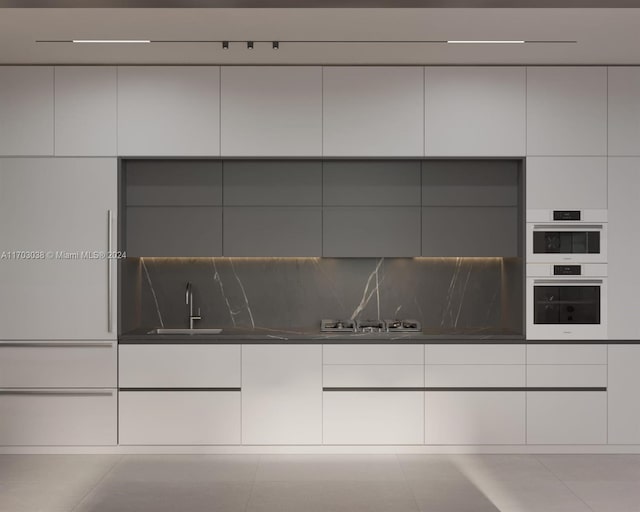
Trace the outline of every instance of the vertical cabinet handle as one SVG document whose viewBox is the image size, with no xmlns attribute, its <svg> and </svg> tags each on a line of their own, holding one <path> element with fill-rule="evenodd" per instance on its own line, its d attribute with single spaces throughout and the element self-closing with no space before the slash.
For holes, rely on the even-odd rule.
<svg viewBox="0 0 640 512">
<path fill-rule="evenodd" d="M 107 306 L 107 330 L 110 334 L 112 331 L 112 268 L 111 262 L 112 246 L 112 242 L 113 226 L 112 228 L 113 219 L 112 210 L 107 210 L 107 262 L 107 297 L 108 301 Z"/>
</svg>

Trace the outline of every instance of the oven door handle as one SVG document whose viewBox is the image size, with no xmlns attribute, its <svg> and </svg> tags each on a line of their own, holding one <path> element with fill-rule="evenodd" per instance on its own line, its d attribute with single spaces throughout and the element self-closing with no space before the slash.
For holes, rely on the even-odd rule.
<svg viewBox="0 0 640 512">
<path fill-rule="evenodd" d="M 604 281 L 603 279 L 534 279 L 533 282 L 534 285 L 544 284 L 559 285 L 588 285 L 586 284 L 602 285 Z"/>
<path fill-rule="evenodd" d="M 599 230 L 603 230 L 604 228 L 603 224 L 534 224 L 533 227 L 534 231 L 546 230 L 557 231 L 563 231 L 567 230 L 576 231 Z"/>
</svg>

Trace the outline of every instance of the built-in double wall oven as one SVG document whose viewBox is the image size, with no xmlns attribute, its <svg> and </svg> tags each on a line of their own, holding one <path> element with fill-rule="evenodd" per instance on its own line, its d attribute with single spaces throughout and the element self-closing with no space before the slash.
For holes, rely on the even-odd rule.
<svg viewBox="0 0 640 512">
<path fill-rule="evenodd" d="M 598 210 L 583 210 L 539 211 L 528 211 L 527 221 L 527 338 L 532 339 L 607 339 L 607 274 L 606 241 L 607 226 L 606 211 Z"/>
</svg>

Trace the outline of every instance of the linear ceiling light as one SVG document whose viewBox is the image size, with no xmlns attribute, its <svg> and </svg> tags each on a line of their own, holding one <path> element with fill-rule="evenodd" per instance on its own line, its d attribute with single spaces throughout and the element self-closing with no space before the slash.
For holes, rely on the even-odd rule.
<svg viewBox="0 0 640 512">
<path fill-rule="evenodd" d="M 452 44 L 523 44 L 527 41 L 521 40 L 448 40 L 447 43 Z"/>
<path fill-rule="evenodd" d="M 151 40 L 72 40 L 73 43 L 128 43 L 151 43 Z"/>
</svg>

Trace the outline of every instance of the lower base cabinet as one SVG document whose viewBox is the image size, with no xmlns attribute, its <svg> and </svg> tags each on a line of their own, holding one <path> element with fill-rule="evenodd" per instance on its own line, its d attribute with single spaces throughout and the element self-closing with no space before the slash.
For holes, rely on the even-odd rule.
<svg viewBox="0 0 640 512">
<path fill-rule="evenodd" d="M 429 445 L 516 445 L 525 443 L 525 415 L 526 404 L 524 391 L 431 391 L 425 393 L 425 443 Z"/>
<path fill-rule="evenodd" d="M 621 345 L 610 345 L 608 355 L 608 438 L 609 444 L 640 444 L 640 402 L 637 397 L 640 389 L 640 345 Z"/>
<path fill-rule="evenodd" d="M 595 445 L 607 443 L 607 393 L 603 391 L 536 391 L 527 393 L 527 444 Z"/>
<path fill-rule="evenodd" d="M 415 445 L 424 443 L 424 393 L 419 391 L 329 391 L 323 393 L 323 444 L 328 445 Z"/>
<path fill-rule="evenodd" d="M 117 444 L 117 395 L 115 389 L 32 389 L 8 389 L 0 390 L 0 446 L 101 446 Z"/>
<path fill-rule="evenodd" d="M 240 444 L 241 398 L 239 391 L 120 391 L 119 396 L 119 442 L 123 445 L 220 445 L 224 444 L 235 445 Z"/>
</svg>

